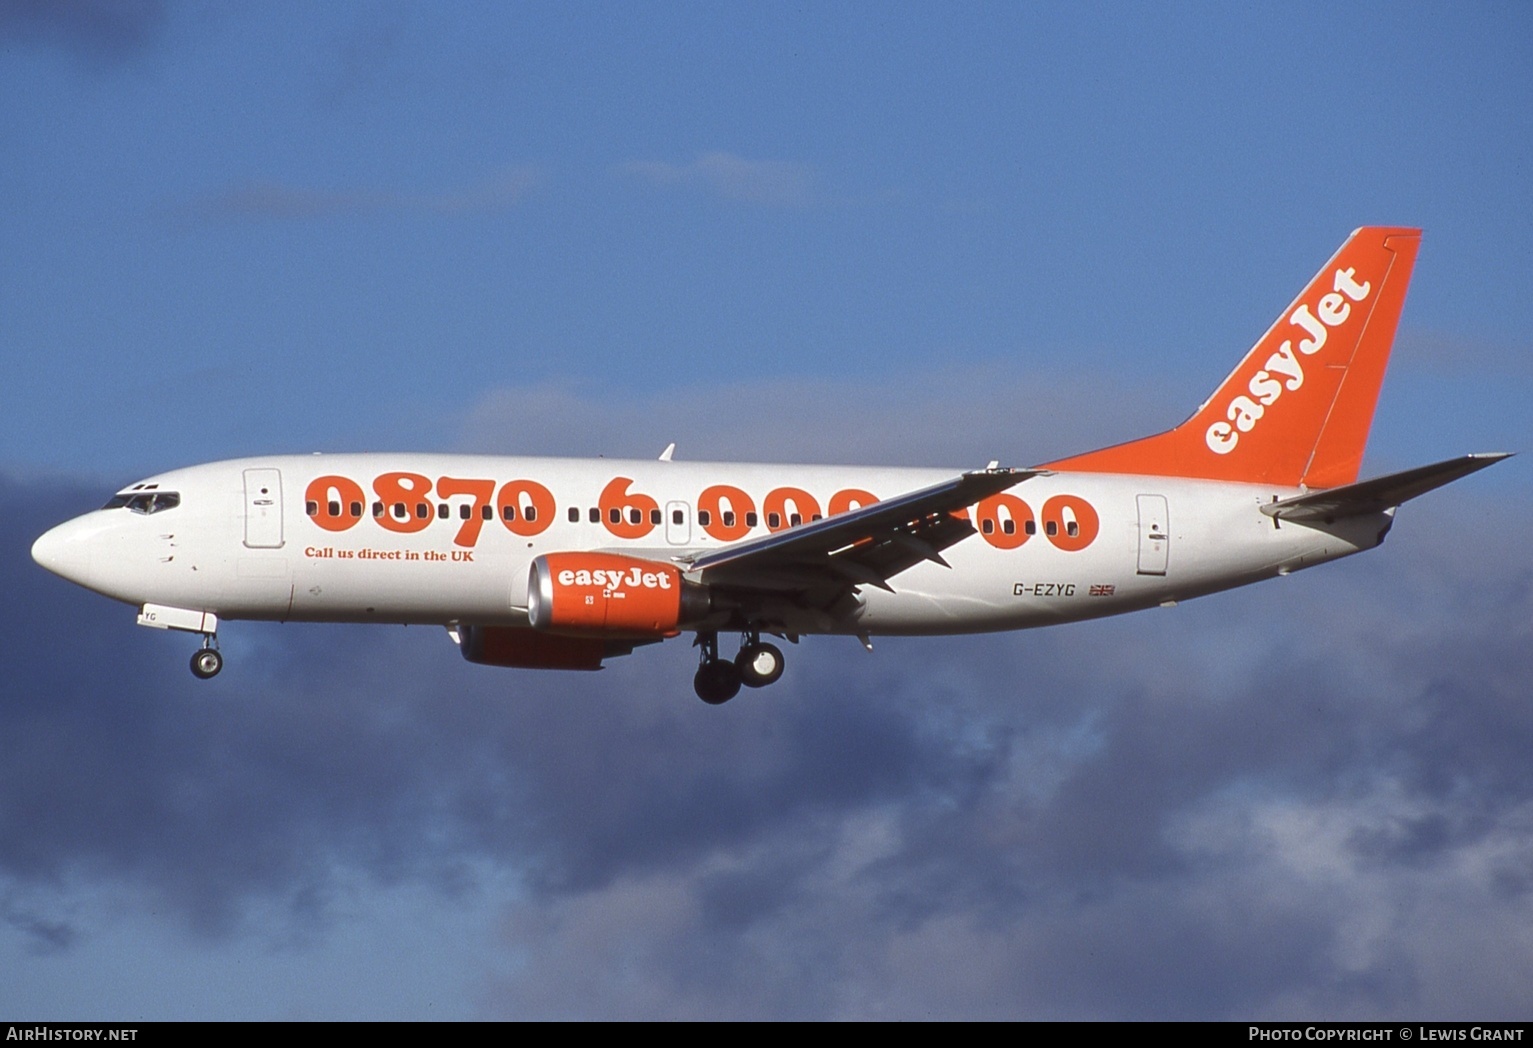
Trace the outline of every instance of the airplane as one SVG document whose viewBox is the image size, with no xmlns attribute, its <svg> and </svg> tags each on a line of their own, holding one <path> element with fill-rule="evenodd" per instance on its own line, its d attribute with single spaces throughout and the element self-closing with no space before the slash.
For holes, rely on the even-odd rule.
<svg viewBox="0 0 1533 1048">
<path fill-rule="evenodd" d="M 174 470 L 131 484 L 95 510 L 56 526 L 36 540 L 31 555 L 47 571 L 137 608 L 139 625 L 201 634 L 191 671 L 206 680 L 222 669 L 217 630 L 226 619 L 441 624 L 470 662 L 504 667 L 591 670 L 640 646 L 691 632 L 700 651 L 694 691 L 710 705 L 776 682 L 785 670 L 784 652 L 764 636 L 851 635 L 871 651 L 873 636 L 958 634 L 1031 628 L 1151 608 L 1291 573 L 1381 545 L 1401 503 L 1509 457 L 1501 453 L 1469 455 L 1359 482 L 1359 467 L 1420 241 L 1418 229 L 1367 227 L 1356 230 L 1191 418 L 1164 433 L 1030 467 L 956 470 L 677 461 L 672 444 L 654 461 L 371 453 L 247 458 Z M 719 633 L 741 635 L 734 659 L 720 655 Z"/>
</svg>

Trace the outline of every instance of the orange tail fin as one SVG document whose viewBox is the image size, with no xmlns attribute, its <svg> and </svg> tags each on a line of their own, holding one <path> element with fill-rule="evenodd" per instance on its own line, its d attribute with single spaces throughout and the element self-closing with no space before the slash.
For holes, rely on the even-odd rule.
<svg viewBox="0 0 1533 1048">
<path fill-rule="evenodd" d="M 1356 230 L 1207 401 L 1185 422 L 1169 432 L 1046 464 L 1047 469 L 1160 475 L 1320 488 L 1352 483 L 1356 479 L 1420 240 L 1417 229 L 1369 227 Z"/>
</svg>

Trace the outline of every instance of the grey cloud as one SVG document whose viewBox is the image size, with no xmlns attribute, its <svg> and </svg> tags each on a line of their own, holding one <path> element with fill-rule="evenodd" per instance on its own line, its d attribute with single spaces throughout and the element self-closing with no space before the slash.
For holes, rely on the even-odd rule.
<svg viewBox="0 0 1533 1048">
<path fill-rule="evenodd" d="M 1469 484 L 1408 507 L 1385 549 L 1355 561 L 1162 612 L 1014 636 L 880 642 L 871 657 L 843 638 L 812 638 L 795 650 L 783 683 L 715 710 L 688 695 L 691 654 L 678 644 L 642 651 L 595 676 L 503 672 L 464 665 L 439 630 L 231 624 L 224 637 L 230 669 L 206 686 L 186 674 L 187 640 L 132 627 L 131 610 L 71 589 L 26 561 L 29 537 L 99 498 L 55 483 L 9 481 L 0 490 L 15 513 L 0 521 L 4 635 L 41 639 L 0 650 L 0 891 L 11 890 L 5 927 L 38 950 L 67 953 L 96 932 L 73 912 L 70 884 L 100 885 L 141 896 L 209 943 L 273 936 L 253 915 L 286 912 L 295 949 L 326 935 L 349 884 L 419 885 L 448 899 L 480 897 L 485 867 L 509 872 L 522 891 L 498 903 L 503 950 L 490 998 L 503 1014 L 611 1017 L 1068 1017 L 1517 1016 L 1533 964 L 1519 931 L 1533 920 L 1533 781 L 1525 762 L 1533 660 L 1533 564 L 1517 540 L 1515 506 L 1472 502 L 1486 537 L 1473 552 L 1452 547 Z"/>
<path fill-rule="evenodd" d="M 6 0 L 0 0 L 0 41 L 40 44 L 65 50 L 92 61 L 117 61 L 145 48 L 158 33 L 166 18 L 165 4 L 159 0 Z"/>
</svg>

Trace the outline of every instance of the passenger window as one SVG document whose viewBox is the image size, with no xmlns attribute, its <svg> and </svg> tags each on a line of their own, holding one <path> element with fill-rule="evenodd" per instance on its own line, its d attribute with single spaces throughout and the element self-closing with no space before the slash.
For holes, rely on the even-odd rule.
<svg viewBox="0 0 1533 1048">
<path fill-rule="evenodd" d="M 502 516 L 505 521 L 513 521 L 515 518 L 516 510 L 513 505 L 507 505 L 502 508 Z"/>
<path fill-rule="evenodd" d="M 613 524 L 620 524 L 622 521 L 622 514 L 620 509 L 614 506 L 609 512 L 609 522 Z"/>
<path fill-rule="evenodd" d="M 629 515 L 630 524 L 637 525 L 642 522 L 642 514 L 640 510 L 636 508 L 630 508 Z"/>
<path fill-rule="evenodd" d="M 431 508 L 428 503 L 417 503 L 416 512 L 417 518 L 423 519 L 428 518 L 431 514 Z"/>
<path fill-rule="evenodd" d="M 993 533 L 994 529 L 994 519 L 986 518 L 982 520 L 981 530 L 984 534 L 988 535 Z"/>
<path fill-rule="evenodd" d="M 578 507 L 570 507 L 568 514 L 569 523 L 578 523 L 580 519 L 580 513 Z"/>
<path fill-rule="evenodd" d="M 758 514 L 753 511 L 746 513 L 746 525 L 750 528 L 755 528 L 758 524 Z"/>
<path fill-rule="evenodd" d="M 329 514 L 333 519 L 341 515 L 341 505 L 339 501 L 330 501 L 327 506 Z"/>
<path fill-rule="evenodd" d="M 700 525 L 706 528 L 711 524 L 711 513 L 706 510 L 700 510 L 698 513 L 698 520 Z"/>
<path fill-rule="evenodd" d="M 660 510 L 657 508 L 650 511 L 650 520 L 652 525 L 657 526 L 662 523 L 662 515 Z"/>
<path fill-rule="evenodd" d="M 486 503 L 481 510 L 481 518 L 486 521 L 494 520 L 494 508 Z M 465 514 L 466 520 L 469 514 Z"/>
<path fill-rule="evenodd" d="M 1056 536 L 1058 531 L 1057 522 L 1055 521 L 1047 521 L 1045 525 L 1045 531 L 1047 536 L 1052 537 Z"/>
<path fill-rule="evenodd" d="M 531 505 L 529 505 L 524 513 L 524 520 L 528 522 L 535 522 L 537 514 L 536 507 Z"/>
<path fill-rule="evenodd" d="M 1066 526 L 1066 532 L 1069 537 L 1077 537 L 1079 533 L 1079 526 L 1077 521 L 1069 521 Z"/>
<path fill-rule="evenodd" d="M 352 501 L 349 505 L 350 516 L 354 518 L 360 518 L 363 513 L 363 503 L 359 501 Z"/>
<path fill-rule="evenodd" d="M 600 523 L 600 512 L 598 507 L 591 507 L 588 512 L 588 519 L 590 523 L 595 524 Z"/>
<path fill-rule="evenodd" d="M 1035 535 L 1037 530 L 1035 520 L 1030 519 L 1024 522 L 1024 533 L 1030 536 Z"/>
<path fill-rule="evenodd" d="M 306 502 L 306 514 L 311 517 L 317 516 L 318 510 L 318 503 L 314 500 L 310 500 Z M 104 508 L 111 508 L 109 505 Z"/>
<path fill-rule="evenodd" d="M 1002 532 L 1007 535 L 1013 535 L 1015 532 L 1015 521 L 1011 519 L 1007 519 L 1002 522 L 1001 527 Z"/>
<path fill-rule="evenodd" d="M 375 518 L 384 516 L 384 504 L 380 501 L 375 501 L 372 505 L 372 514 Z"/>
<path fill-rule="evenodd" d="M 675 525 L 682 525 L 684 522 L 684 514 L 682 510 L 677 509 L 672 511 L 672 523 Z"/>
<path fill-rule="evenodd" d="M 734 511 L 724 511 L 722 515 L 723 525 L 727 528 L 733 528 L 736 523 L 736 515 Z"/>
<path fill-rule="evenodd" d="M 439 503 L 437 509 L 437 515 L 439 519 L 449 519 L 451 515 L 451 507 L 446 503 Z M 466 514 L 467 507 L 464 508 Z"/>
<path fill-rule="evenodd" d="M 799 526 L 802 522 L 802 517 L 799 513 L 790 514 L 790 518 L 789 522 L 791 526 Z"/>
<path fill-rule="evenodd" d="M 769 528 L 775 529 L 779 527 L 781 521 L 780 514 L 773 512 L 768 514 L 768 524 Z"/>
</svg>

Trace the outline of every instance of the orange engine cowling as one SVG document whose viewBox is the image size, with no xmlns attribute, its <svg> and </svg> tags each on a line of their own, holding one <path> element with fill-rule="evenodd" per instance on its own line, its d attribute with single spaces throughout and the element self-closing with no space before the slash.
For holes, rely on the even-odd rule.
<svg viewBox="0 0 1533 1048">
<path fill-rule="evenodd" d="M 520 627 L 464 625 L 458 627 L 461 653 L 467 661 L 478 664 L 507 667 L 537 669 L 599 670 L 605 656 L 625 653 L 631 649 L 626 645 L 615 646 L 599 638 L 571 637 L 546 634 Z"/>
<path fill-rule="evenodd" d="M 684 579 L 680 570 L 672 564 L 611 554 L 570 552 L 544 555 L 534 559 L 530 570 L 528 604 L 529 620 L 536 629 L 562 632 L 652 636 L 674 634 L 683 625 L 701 620 L 709 613 L 710 603 L 707 588 Z"/>
</svg>

